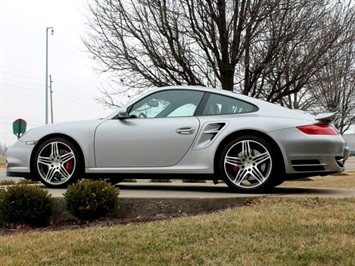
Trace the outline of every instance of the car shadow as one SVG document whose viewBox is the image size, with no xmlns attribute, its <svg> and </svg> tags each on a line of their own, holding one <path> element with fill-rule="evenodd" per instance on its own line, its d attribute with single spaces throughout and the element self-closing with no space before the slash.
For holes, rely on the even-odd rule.
<svg viewBox="0 0 355 266">
<path fill-rule="evenodd" d="M 159 191 L 157 190 L 166 191 L 173 191 L 192 192 L 196 191 L 197 192 L 206 192 L 227 193 L 235 193 L 228 186 L 224 185 L 201 184 L 192 183 L 190 184 L 183 184 L 167 183 L 161 184 L 163 183 L 120 183 L 116 185 L 119 189 L 128 190 L 138 190 Z"/>
<path fill-rule="evenodd" d="M 301 195 L 324 196 L 328 195 L 330 196 L 339 194 L 342 190 L 337 189 L 325 188 L 315 188 L 293 187 L 276 187 L 267 191 L 255 192 L 256 191 L 248 192 L 237 192 L 233 190 L 224 184 L 212 185 L 214 184 L 203 184 L 197 183 L 185 184 L 163 183 L 165 184 L 153 183 L 120 183 L 116 185 L 119 189 L 128 191 L 132 190 L 137 191 L 169 191 L 180 192 L 215 193 L 216 195 L 221 194 L 229 194 L 248 195 L 252 194 L 259 195 L 281 195 L 285 196 L 290 195 Z"/>
<path fill-rule="evenodd" d="M 294 187 L 277 187 L 273 189 L 272 193 L 277 194 L 290 195 L 297 194 L 301 194 L 317 196 L 324 196 L 329 195 L 327 196 L 337 195 L 341 192 L 346 190 L 331 188 L 308 188 L 300 187 L 302 188 Z"/>
</svg>

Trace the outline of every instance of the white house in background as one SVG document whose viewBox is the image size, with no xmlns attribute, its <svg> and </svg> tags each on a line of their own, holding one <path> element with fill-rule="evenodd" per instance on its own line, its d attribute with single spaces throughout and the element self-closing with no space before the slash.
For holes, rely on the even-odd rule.
<svg viewBox="0 0 355 266">
<path fill-rule="evenodd" d="M 355 131 L 354 133 L 346 134 L 343 135 L 343 137 L 347 143 L 350 149 L 350 151 L 355 152 Z"/>
</svg>

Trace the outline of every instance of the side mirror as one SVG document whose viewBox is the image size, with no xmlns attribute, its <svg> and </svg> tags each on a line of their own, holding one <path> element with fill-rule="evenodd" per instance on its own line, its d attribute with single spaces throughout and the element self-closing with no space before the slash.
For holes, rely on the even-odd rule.
<svg viewBox="0 0 355 266">
<path fill-rule="evenodd" d="M 118 113 L 118 118 L 120 119 L 124 119 L 128 118 L 128 115 L 127 108 L 121 108 Z"/>
</svg>

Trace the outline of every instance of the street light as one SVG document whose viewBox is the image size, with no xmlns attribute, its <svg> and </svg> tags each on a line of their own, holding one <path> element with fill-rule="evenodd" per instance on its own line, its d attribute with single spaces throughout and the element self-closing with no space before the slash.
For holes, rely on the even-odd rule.
<svg viewBox="0 0 355 266">
<path fill-rule="evenodd" d="M 53 27 L 47 27 L 46 30 L 46 75 L 45 79 L 46 83 L 45 84 L 45 123 L 48 124 L 48 30 L 52 29 L 51 30 L 51 35 L 55 34 L 54 33 L 54 31 Z"/>
</svg>

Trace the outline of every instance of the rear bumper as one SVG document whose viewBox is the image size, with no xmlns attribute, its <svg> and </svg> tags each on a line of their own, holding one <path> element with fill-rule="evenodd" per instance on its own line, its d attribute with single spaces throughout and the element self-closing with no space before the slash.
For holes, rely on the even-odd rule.
<svg viewBox="0 0 355 266">
<path fill-rule="evenodd" d="M 345 141 L 340 135 L 307 135 L 294 128 L 282 131 L 272 132 L 272 137 L 280 143 L 279 147 L 282 149 L 285 165 L 286 175 L 298 175 L 298 174 L 306 176 L 327 175 L 341 172 L 345 170 L 345 162 L 349 157 L 350 150 Z"/>
</svg>

